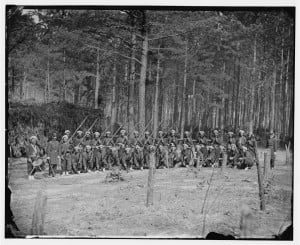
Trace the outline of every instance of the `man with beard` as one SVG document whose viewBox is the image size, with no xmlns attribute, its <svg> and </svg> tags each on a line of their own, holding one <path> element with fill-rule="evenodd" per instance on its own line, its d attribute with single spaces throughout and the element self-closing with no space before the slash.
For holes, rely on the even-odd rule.
<svg viewBox="0 0 300 245">
<path fill-rule="evenodd" d="M 48 155 L 47 159 L 49 162 L 49 176 L 55 177 L 55 175 L 57 168 L 58 163 L 59 165 L 60 157 L 60 143 L 58 142 L 56 133 L 53 133 L 52 139 L 48 144 L 46 149 L 47 157 Z"/>
</svg>

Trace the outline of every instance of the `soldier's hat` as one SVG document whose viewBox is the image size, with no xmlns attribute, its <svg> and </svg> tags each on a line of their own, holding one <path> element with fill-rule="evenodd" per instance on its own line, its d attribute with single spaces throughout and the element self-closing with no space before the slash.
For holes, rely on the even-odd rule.
<svg viewBox="0 0 300 245">
<path fill-rule="evenodd" d="M 247 147 L 243 146 L 242 147 L 243 151 L 247 151 Z"/>
<path fill-rule="evenodd" d="M 52 137 L 55 138 L 57 137 L 57 134 L 55 133 L 53 133 Z"/>
<path fill-rule="evenodd" d="M 170 143 L 171 148 L 172 147 L 175 147 L 175 144 L 174 143 Z"/>
<path fill-rule="evenodd" d="M 125 133 L 127 131 L 123 129 L 119 132 L 121 133 Z"/>
<path fill-rule="evenodd" d="M 242 130 L 239 130 L 239 133 L 244 133 L 246 131 Z"/>
<path fill-rule="evenodd" d="M 184 143 L 183 146 L 183 147 L 188 148 L 188 145 Z"/>
<path fill-rule="evenodd" d="M 90 145 L 86 145 L 86 149 L 91 149 L 91 146 Z"/>
<path fill-rule="evenodd" d="M 94 134 L 96 137 L 100 136 L 100 133 L 99 132 L 95 132 Z"/>
<path fill-rule="evenodd" d="M 161 130 L 159 130 L 158 133 L 163 133 L 163 131 Z"/>
<path fill-rule="evenodd" d="M 125 150 L 128 151 L 132 149 L 130 147 L 126 147 Z"/>
<path fill-rule="evenodd" d="M 83 133 L 80 129 L 79 131 L 78 129 L 77 134 L 79 134 L 79 135 Z"/>
<path fill-rule="evenodd" d="M 234 133 L 230 131 L 228 133 L 229 135 L 233 135 Z"/>
<path fill-rule="evenodd" d="M 140 133 L 136 130 L 132 133 L 136 134 Z"/>
<path fill-rule="evenodd" d="M 200 130 L 199 133 L 203 134 L 206 133 L 202 130 Z"/>
<path fill-rule="evenodd" d="M 108 130 L 106 133 L 107 136 L 107 134 L 111 134 L 110 130 L 109 132 Z"/>
<path fill-rule="evenodd" d="M 70 134 L 70 130 L 65 130 L 64 134 Z"/>
<path fill-rule="evenodd" d="M 185 131 L 185 134 L 189 134 L 189 131 Z"/>
<path fill-rule="evenodd" d="M 175 133 L 176 132 L 173 128 L 171 131 L 171 133 Z"/>
<path fill-rule="evenodd" d="M 76 150 L 80 150 L 82 148 L 78 145 L 73 148 Z"/>
<path fill-rule="evenodd" d="M 88 131 L 84 134 L 89 135 L 90 135 L 90 132 Z"/>
<path fill-rule="evenodd" d="M 63 135 L 62 137 L 63 141 L 64 139 L 68 139 L 68 136 L 67 135 Z"/>
<path fill-rule="evenodd" d="M 215 133 L 219 133 L 219 131 L 215 129 L 213 132 Z"/>
<path fill-rule="evenodd" d="M 34 139 L 37 140 L 37 137 L 34 135 L 30 137 L 30 141 Z"/>
<path fill-rule="evenodd" d="M 145 134 L 150 134 L 149 131 L 145 131 Z"/>
</svg>

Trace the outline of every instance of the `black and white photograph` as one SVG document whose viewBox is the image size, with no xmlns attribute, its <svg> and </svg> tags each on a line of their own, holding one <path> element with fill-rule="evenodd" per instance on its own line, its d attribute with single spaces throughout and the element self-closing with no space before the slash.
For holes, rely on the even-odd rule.
<svg viewBox="0 0 300 245">
<path fill-rule="evenodd" d="M 55 238 L 99 238 L 147 239 L 214 240 L 277 240 L 294 241 L 294 197 L 295 57 L 295 6 L 243 7 L 236 6 L 204 7 L 199 6 L 87 5 L 5 5 L 5 109 L 5 187 L 5 213 L 1 222 L 5 224 L 5 239 L 24 238 L 38 239 Z"/>
</svg>

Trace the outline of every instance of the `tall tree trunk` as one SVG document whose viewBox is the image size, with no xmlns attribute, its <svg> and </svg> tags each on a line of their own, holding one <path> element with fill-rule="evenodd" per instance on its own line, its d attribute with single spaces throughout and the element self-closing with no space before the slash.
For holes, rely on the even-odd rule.
<svg viewBox="0 0 300 245">
<path fill-rule="evenodd" d="M 100 50 L 101 49 L 97 48 L 97 59 L 96 63 L 97 61 L 96 68 L 96 78 L 95 89 L 94 106 L 95 109 L 98 109 L 99 105 L 98 104 L 99 93 L 100 83 Z"/>
<path fill-rule="evenodd" d="M 134 115 L 135 93 L 135 65 L 136 47 L 136 35 L 134 31 L 133 30 L 131 39 L 132 38 L 131 43 L 132 41 L 131 60 L 130 81 L 129 82 L 129 106 L 128 115 L 129 127 L 128 131 L 133 131 L 134 129 L 135 119 L 134 121 L 135 115 Z"/>
<path fill-rule="evenodd" d="M 117 113 L 117 109 L 116 96 L 116 92 L 117 76 L 117 69 L 116 65 L 117 61 L 118 60 L 114 59 L 113 70 L 113 75 L 112 92 L 112 104 L 111 121 L 111 125 L 115 125 L 116 121 Z"/>
<path fill-rule="evenodd" d="M 63 51 L 63 101 L 66 101 L 66 84 L 65 69 L 66 57 L 65 52 L 65 48 Z"/>
<path fill-rule="evenodd" d="M 146 77 L 147 69 L 148 41 L 148 35 L 146 31 L 144 34 L 142 45 L 142 53 L 140 78 L 139 87 L 139 126 L 141 134 L 144 135 L 145 127 L 145 89 Z"/>
<path fill-rule="evenodd" d="M 238 61 L 237 74 L 237 78 L 236 82 L 237 81 L 236 87 L 235 104 L 235 128 L 238 128 L 239 126 L 239 122 L 240 116 L 239 112 L 240 108 L 239 98 L 240 88 L 240 69 L 241 71 L 240 60 L 242 58 L 238 57 Z"/>
<path fill-rule="evenodd" d="M 288 49 L 287 58 L 286 72 L 285 81 L 285 91 L 284 112 L 284 135 L 287 135 L 288 133 L 288 121 L 287 119 L 289 107 L 289 67 L 290 53 L 290 49 Z"/>
<path fill-rule="evenodd" d="M 156 76 L 155 91 L 154 107 L 153 126 L 153 135 L 155 139 L 157 135 L 158 125 L 158 104 L 159 92 L 159 88 L 160 70 L 160 54 L 158 49 L 157 62 L 157 72 Z"/>
<path fill-rule="evenodd" d="M 22 101 L 24 99 L 25 91 L 27 76 L 27 74 L 24 67 L 23 76 L 23 80 L 21 80 L 20 87 L 20 100 Z"/>
<path fill-rule="evenodd" d="M 253 58 L 253 64 L 252 77 L 252 81 L 250 85 L 250 105 L 249 122 L 249 132 L 252 133 L 253 133 L 254 114 L 254 104 L 255 92 L 256 74 L 256 67 L 257 51 L 256 36 L 254 41 Z"/>
<path fill-rule="evenodd" d="M 185 122 L 185 105 L 186 95 L 187 77 L 187 72 L 188 54 L 188 40 L 186 40 L 185 49 L 185 56 L 184 71 L 183 88 L 182 97 L 183 95 L 182 100 L 181 117 L 181 124 L 180 137 L 183 138 Z"/>
<path fill-rule="evenodd" d="M 49 103 L 51 99 L 51 93 L 50 78 L 50 51 L 48 47 L 48 53 L 47 68 L 47 102 Z"/>
<path fill-rule="evenodd" d="M 178 69 L 179 71 L 179 67 L 176 63 L 176 69 L 175 74 L 176 74 L 174 83 L 175 83 L 174 93 L 174 97 L 173 112 L 174 110 L 173 117 L 173 127 L 179 128 L 179 118 L 180 120 L 179 113 L 179 74 Z"/>
<path fill-rule="evenodd" d="M 277 68 L 275 61 L 274 62 L 273 79 L 273 81 L 271 89 L 271 110 L 270 127 L 270 131 L 274 131 L 275 121 L 275 100 L 276 84 Z"/>
</svg>

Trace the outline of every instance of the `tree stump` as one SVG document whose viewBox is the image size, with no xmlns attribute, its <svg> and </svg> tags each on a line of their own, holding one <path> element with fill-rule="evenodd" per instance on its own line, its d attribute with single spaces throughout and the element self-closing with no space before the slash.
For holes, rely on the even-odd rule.
<svg viewBox="0 0 300 245">
<path fill-rule="evenodd" d="M 153 205 L 153 194 L 154 180 L 155 162 L 156 161 L 155 157 L 155 153 L 152 149 L 149 155 L 150 160 L 149 161 L 149 171 L 148 178 L 147 195 L 146 206 L 149 207 L 151 205 Z"/>
</svg>

